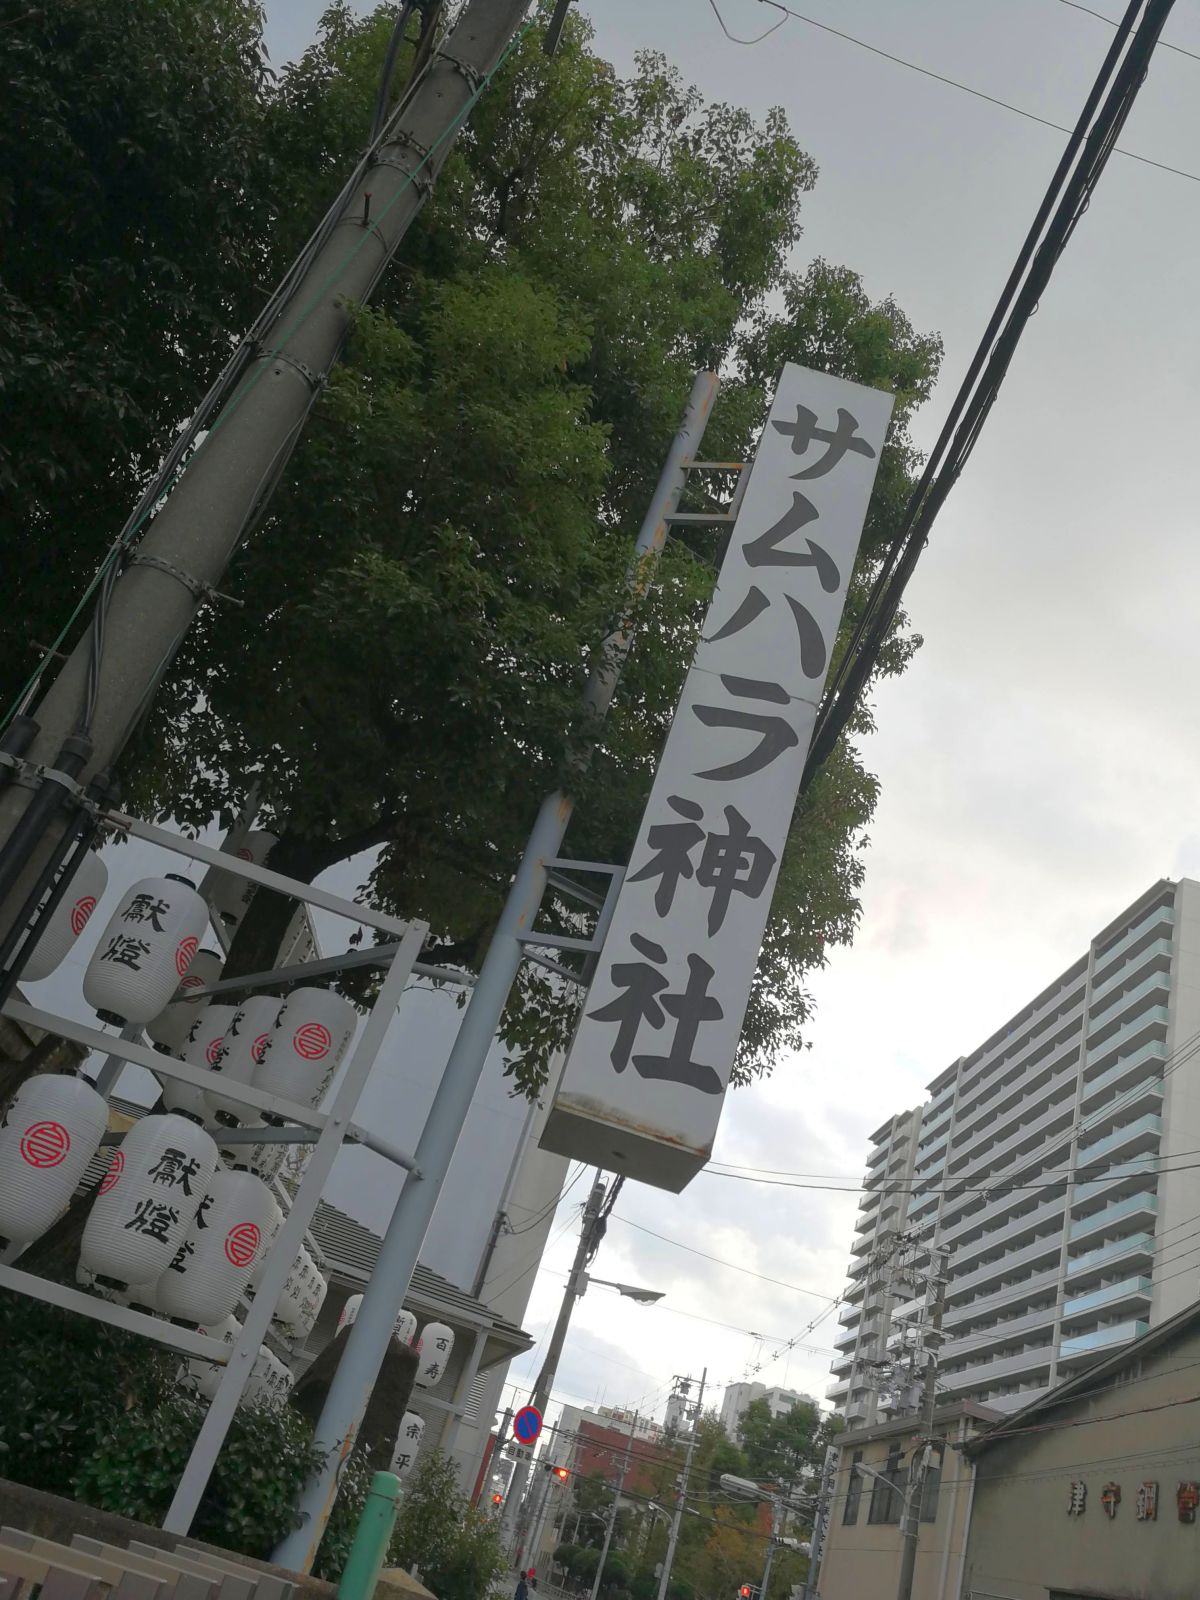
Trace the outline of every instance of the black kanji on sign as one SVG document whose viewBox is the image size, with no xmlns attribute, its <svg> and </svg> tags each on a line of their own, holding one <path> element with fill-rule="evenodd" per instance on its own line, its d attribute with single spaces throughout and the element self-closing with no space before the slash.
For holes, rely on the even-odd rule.
<svg viewBox="0 0 1200 1600">
<path fill-rule="evenodd" d="M 706 1093 L 720 1094 L 724 1086 L 714 1067 L 691 1059 L 702 1022 L 721 1020 L 725 1014 L 718 1000 L 707 993 L 715 969 L 694 953 L 688 957 L 689 978 L 683 994 L 664 993 L 669 987 L 669 977 L 658 969 L 668 960 L 664 948 L 636 932 L 630 939 L 633 949 L 647 960 L 613 964 L 611 980 L 621 992 L 606 1005 L 588 1014 L 591 1019 L 618 1023 L 618 1033 L 609 1056 L 615 1071 L 622 1073 L 631 1062 L 641 1078 L 680 1083 Z M 664 1027 L 668 1015 L 676 1019 L 675 1033 L 666 1056 L 632 1054 L 643 1020 L 656 1030 Z"/>
<path fill-rule="evenodd" d="M 208 1225 L 204 1219 L 207 1212 L 214 1203 L 214 1196 L 211 1191 L 203 1197 L 195 1219 L 195 1225 L 197 1229 L 207 1229 Z"/>
<path fill-rule="evenodd" d="M 695 879 L 699 886 L 713 891 L 708 914 L 708 933 L 712 937 L 722 926 L 734 892 L 757 898 L 765 887 L 777 857 L 764 841 L 751 834 L 749 824 L 734 806 L 724 807 L 727 832 L 708 832 L 700 825 L 705 813 L 699 804 L 674 795 L 668 797 L 668 804 L 684 821 L 658 824 L 648 830 L 647 843 L 656 854 L 627 881 L 634 882 L 658 879 L 654 903 L 659 916 L 665 917 L 671 910 L 680 881 Z M 698 865 L 692 858 L 694 849 L 704 843 Z"/>
<path fill-rule="evenodd" d="M 122 921 L 139 923 L 148 922 L 155 931 L 160 933 L 164 931 L 160 918 L 170 910 L 169 902 L 145 893 L 135 894 L 122 915 Z"/>
<path fill-rule="evenodd" d="M 707 705 L 693 705 L 693 713 L 706 727 L 729 727 L 755 732 L 761 736 L 758 745 L 742 758 L 719 767 L 697 772 L 695 776 L 716 781 L 732 781 L 762 771 L 787 750 L 800 744 L 799 735 L 788 720 L 782 716 Z M 720 681 L 729 694 L 738 698 L 783 705 L 791 701 L 787 691 L 777 682 L 720 674 Z"/>
<path fill-rule="evenodd" d="M 190 1179 L 196 1176 L 199 1170 L 198 1158 L 185 1156 L 184 1151 L 167 1146 L 148 1170 L 148 1174 L 156 1184 L 172 1187 L 180 1186 L 187 1195 L 191 1195 Z"/>
<path fill-rule="evenodd" d="M 169 1242 L 168 1229 L 180 1223 L 178 1208 L 167 1206 L 147 1197 L 138 1202 L 134 1215 L 123 1226 L 123 1231 L 134 1231 L 161 1242 Z"/>
<path fill-rule="evenodd" d="M 427 1370 L 427 1381 L 432 1384 L 437 1381 L 441 1374 L 442 1369 L 440 1364 L 436 1362 L 431 1364 Z"/>
<path fill-rule="evenodd" d="M 791 453 L 802 457 L 814 441 L 828 445 L 825 454 L 810 467 L 792 475 L 796 479 L 813 479 L 825 475 L 836 467 L 849 451 L 873 460 L 877 452 L 868 442 L 857 435 L 858 421 L 849 411 L 839 407 L 836 429 L 819 428 L 817 414 L 805 406 L 796 405 L 796 424 L 775 421 L 772 425 L 777 432 L 792 437 Z"/>
<path fill-rule="evenodd" d="M 170 1269 L 182 1274 L 186 1269 L 186 1263 L 195 1252 L 195 1243 L 191 1240 L 185 1240 L 170 1264 Z"/>
<path fill-rule="evenodd" d="M 151 948 L 148 942 L 123 935 L 117 934 L 112 936 L 107 946 L 100 956 L 100 960 L 127 967 L 133 970 L 141 970 L 141 957 L 149 954 Z"/>
<path fill-rule="evenodd" d="M 421 1425 L 416 1422 L 410 1422 L 406 1430 L 406 1436 L 412 1439 L 417 1439 L 421 1437 L 423 1430 Z"/>
</svg>

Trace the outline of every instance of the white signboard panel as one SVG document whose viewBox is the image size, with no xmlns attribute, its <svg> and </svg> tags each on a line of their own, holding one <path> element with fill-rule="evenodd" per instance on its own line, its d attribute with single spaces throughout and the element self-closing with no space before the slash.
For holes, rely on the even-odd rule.
<svg viewBox="0 0 1200 1600">
<path fill-rule="evenodd" d="M 894 398 L 887 394 L 789 364 L 782 374 L 716 590 L 667 740 L 596 972 L 541 1141 L 543 1147 L 678 1192 L 710 1156 L 784 847 Z"/>
</svg>

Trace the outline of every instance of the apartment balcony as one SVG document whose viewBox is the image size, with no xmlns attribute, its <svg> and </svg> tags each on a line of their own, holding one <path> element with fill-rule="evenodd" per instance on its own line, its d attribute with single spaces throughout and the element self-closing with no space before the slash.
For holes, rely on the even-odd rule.
<svg viewBox="0 0 1200 1600">
<path fill-rule="evenodd" d="M 964 1150 L 955 1151 L 955 1181 L 963 1181 L 976 1169 L 985 1165 L 988 1172 L 993 1172 L 999 1162 L 1020 1150 L 1039 1135 L 1052 1129 L 1059 1122 L 1071 1123 L 1074 1113 L 1074 1099 L 1069 1090 L 1075 1074 L 1064 1074 L 1056 1086 L 1061 1098 L 1032 1117 L 1028 1117 L 1011 1131 L 999 1137 L 991 1130 Z M 1001 1130 L 1009 1124 L 1001 1122 Z"/>
<path fill-rule="evenodd" d="M 1104 1036 L 1105 1030 L 1115 1025 L 1144 1005 L 1149 996 L 1161 993 L 1163 1003 L 1168 1002 L 1170 987 L 1170 975 L 1169 970 L 1154 972 L 1121 995 L 1119 1000 L 1106 1008 L 1100 1018 L 1090 1020 L 1088 1030 L 1089 1043 Z"/>
<path fill-rule="evenodd" d="M 993 1383 L 1013 1376 L 1049 1368 L 1054 1356 L 1054 1348 L 1051 1344 L 982 1362 L 952 1373 L 944 1373 L 941 1380 L 944 1387 L 956 1391 L 989 1386 Z"/>
<path fill-rule="evenodd" d="M 1018 1391 L 1003 1395 L 989 1394 L 983 1402 L 990 1408 L 1005 1414 L 1010 1414 L 1024 1408 L 1049 1389 L 1049 1383 L 1021 1385 Z"/>
<path fill-rule="evenodd" d="M 982 1142 L 1003 1132 L 1008 1124 L 1033 1111 L 1040 1105 L 1076 1082 L 1077 1064 L 1074 1051 L 1069 1061 L 1048 1066 L 1039 1083 L 1022 1083 L 1019 1077 L 1011 1092 L 1011 1103 L 1002 1110 L 992 1101 L 960 1119 L 956 1128 L 954 1155 L 956 1161 Z"/>
<path fill-rule="evenodd" d="M 975 1237 L 961 1240 L 955 1249 L 953 1259 L 955 1274 L 968 1272 L 974 1260 L 1000 1246 L 1012 1244 L 1026 1237 L 1044 1233 L 1052 1222 L 1060 1228 L 1066 1209 L 1066 1196 L 1063 1194 L 987 1233 L 980 1231 Z M 944 1236 L 942 1243 L 949 1242 Z"/>
<path fill-rule="evenodd" d="M 1109 1270 L 1116 1262 L 1132 1270 L 1143 1263 L 1148 1264 L 1153 1260 L 1155 1241 L 1153 1231 L 1141 1230 L 1108 1242 L 1081 1255 L 1068 1259 L 1065 1276 L 1068 1280 L 1079 1279 Z"/>
<path fill-rule="evenodd" d="M 1103 1193 L 1107 1193 L 1110 1200 L 1124 1198 L 1123 1190 L 1134 1192 L 1154 1185 L 1160 1170 L 1160 1158 L 1156 1149 L 1106 1168 L 1101 1177 L 1075 1187 L 1071 1205 L 1077 1207 Z"/>
<path fill-rule="evenodd" d="M 1090 1168 L 1096 1163 L 1118 1152 L 1126 1156 L 1158 1149 L 1161 1143 L 1162 1119 L 1156 1110 L 1132 1118 L 1095 1142 L 1077 1147 L 1076 1170 Z M 1142 1098 L 1161 1103 L 1162 1086 L 1154 1083 L 1152 1093 Z"/>
<path fill-rule="evenodd" d="M 919 1194 L 915 1193 L 909 1203 L 908 1216 L 911 1222 L 928 1212 L 931 1220 L 939 1197 L 937 1193 Z"/>
<path fill-rule="evenodd" d="M 1136 1274 L 1120 1281 L 1067 1299 L 1063 1307 L 1063 1322 L 1104 1309 L 1113 1310 L 1121 1306 L 1136 1314 L 1148 1309 L 1152 1293 L 1152 1279 L 1149 1275 Z"/>
<path fill-rule="evenodd" d="M 1169 929 L 1174 927 L 1174 911 L 1172 905 L 1164 905 L 1151 910 L 1135 924 L 1113 945 L 1095 959 L 1094 979 L 1104 982 L 1110 977 L 1114 969 L 1111 963 L 1134 948 L 1151 930 L 1162 926 Z"/>
<path fill-rule="evenodd" d="M 1052 1301 L 1049 1305 L 1013 1318 L 995 1323 L 990 1327 L 971 1333 L 956 1335 L 946 1347 L 944 1359 L 956 1363 L 965 1355 L 1010 1344 L 1018 1335 L 1052 1329 L 1056 1316 L 1056 1303 Z"/>
<path fill-rule="evenodd" d="M 1029 1265 L 1058 1263 L 1062 1244 L 1061 1231 L 1056 1231 L 1050 1238 L 1036 1241 L 1018 1250 L 1003 1252 L 996 1261 L 985 1264 L 962 1276 L 955 1275 L 948 1291 L 956 1296 L 972 1288 L 1005 1278 L 1021 1267 Z"/>
<path fill-rule="evenodd" d="M 1049 1290 L 1056 1290 L 1059 1282 L 1057 1261 L 1053 1268 L 1033 1275 L 1018 1285 L 1011 1285 L 946 1310 L 944 1324 L 947 1333 L 955 1338 L 964 1328 L 968 1333 L 977 1320 L 995 1310 L 1024 1302 L 1043 1295 Z M 955 1285 L 951 1284 L 949 1293 L 953 1293 Z"/>
<path fill-rule="evenodd" d="M 1082 1022 L 1084 995 L 1084 975 L 1080 974 L 1076 992 L 1065 1004 L 1056 997 L 1051 998 L 1041 1010 L 1023 1024 L 1023 1033 L 1010 1035 L 997 1042 L 975 1069 L 970 1079 L 964 1078 L 960 1089 L 959 1108 L 960 1119 L 969 1110 L 973 1115 L 976 1105 L 969 1105 L 970 1096 L 979 1093 L 995 1074 L 1002 1071 L 1001 1083 L 1024 1070 L 1047 1054 L 1061 1047 L 1066 1033 L 1079 1031 L 1076 1026 Z"/>
<path fill-rule="evenodd" d="M 827 1387 L 824 1398 L 835 1402 L 849 1393 L 850 1386 L 849 1377 L 844 1377 Z"/>
<path fill-rule="evenodd" d="M 831 1362 L 830 1370 L 837 1378 L 849 1378 L 854 1365 L 853 1355 L 847 1353 Z"/>
<path fill-rule="evenodd" d="M 1099 1103 L 1106 1092 L 1116 1092 L 1139 1080 L 1139 1075 L 1145 1076 L 1147 1068 L 1165 1061 L 1167 1054 L 1166 1040 L 1150 1038 L 1139 1049 L 1124 1057 L 1092 1079 L 1085 1081 L 1081 1095 L 1081 1108 L 1086 1112 L 1088 1107 Z"/>
<path fill-rule="evenodd" d="M 1063 1339 L 1060 1344 L 1060 1358 L 1064 1361 L 1080 1356 L 1106 1352 L 1117 1346 L 1144 1335 L 1150 1327 L 1147 1320 L 1131 1319 L 1108 1327 L 1096 1329 L 1092 1332 Z"/>
<path fill-rule="evenodd" d="M 1144 1191 L 1114 1203 L 1086 1217 L 1072 1220 L 1069 1230 L 1069 1238 L 1072 1243 L 1113 1227 L 1120 1222 L 1129 1221 L 1145 1222 L 1154 1218 L 1157 1211 L 1157 1197 L 1153 1192 Z"/>
<path fill-rule="evenodd" d="M 1127 1024 L 1099 1045 L 1087 1051 L 1085 1062 L 1087 1068 L 1114 1060 L 1124 1045 L 1136 1041 L 1140 1044 L 1158 1028 L 1165 1030 L 1168 1023 L 1168 1009 L 1161 1005 L 1148 1008 L 1142 1015 Z"/>
<path fill-rule="evenodd" d="M 1118 993 L 1123 985 L 1133 980 L 1137 973 L 1152 962 L 1165 960 L 1169 963 L 1172 952 L 1172 941 L 1168 938 L 1161 938 L 1152 941 L 1127 960 L 1101 982 L 1093 985 L 1091 992 L 1091 1004 L 1094 1011 L 1096 1001 Z"/>
</svg>

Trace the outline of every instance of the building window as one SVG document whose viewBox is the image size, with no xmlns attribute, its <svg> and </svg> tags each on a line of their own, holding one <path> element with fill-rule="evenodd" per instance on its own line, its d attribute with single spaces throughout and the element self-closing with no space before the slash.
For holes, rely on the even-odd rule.
<svg viewBox="0 0 1200 1600">
<path fill-rule="evenodd" d="M 902 1500 L 899 1488 L 902 1481 L 902 1469 L 900 1463 L 900 1446 L 896 1444 L 890 1447 L 885 1465 L 879 1477 L 873 1479 L 868 1521 L 872 1525 L 899 1524 Z"/>
<path fill-rule="evenodd" d="M 863 1450 L 853 1452 L 851 1460 L 851 1468 L 846 1493 L 843 1516 L 844 1525 L 853 1525 L 857 1523 L 861 1499 L 863 1479 L 856 1469 L 863 1457 Z"/>
</svg>

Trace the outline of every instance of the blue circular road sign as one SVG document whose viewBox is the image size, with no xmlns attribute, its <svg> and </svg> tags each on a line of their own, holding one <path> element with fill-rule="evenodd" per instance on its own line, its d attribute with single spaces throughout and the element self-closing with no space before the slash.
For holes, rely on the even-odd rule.
<svg viewBox="0 0 1200 1600">
<path fill-rule="evenodd" d="M 542 1428 L 542 1414 L 535 1406 L 526 1406 L 517 1412 L 513 1421 L 513 1434 L 519 1442 L 528 1445 L 536 1441 Z"/>
</svg>

